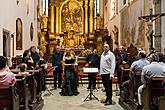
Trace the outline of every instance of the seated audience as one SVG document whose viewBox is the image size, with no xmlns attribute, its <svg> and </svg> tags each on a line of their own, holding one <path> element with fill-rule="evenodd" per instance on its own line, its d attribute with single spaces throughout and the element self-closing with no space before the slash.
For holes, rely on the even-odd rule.
<svg viewBox="0 0 165 110">
<path fill-rule="evenodd" d="M 164 59 L 165 61 L 165 55 L 164 57 L 163 53 L 158 53 L 159 57 L 159 64 L 163 66 L 165 66 Z"/>
<path fill-rule="evenodd" d="M 13 73 L 9 71 L 6 70 L 6 63 L 7 61 L 5 57 L 4 56 L 0 56 L 0 86 L 7 86 L 11 85 L 15 83 L 16 79 Z"/>
<path fill-rule="evenodd" d="M 138 71 L 142 71 L 143 67 L 150 64 L 146 57 L 146 52 L 144 51 L 140 51 L 138 55 L 139 55 L 139 60 L 136 61 L 132 63 L 130 71 L 131 71 L 131 75 L 130 78 L 132 79 L 134 77 L 134 73 Z M 129 90 L 130 80 L 125 81 L 122 85 L 122 89 L 125 95 L 125 99 L 129 97 Z"/>
<path fill-rule="evenodd" d="M 143 84 L 144 85 L 141 85 L 138 89 L 138 94 L 139 108 L 142 108 L 143 106 L 142 98 L 143 90 L 143 89 L 145 86 L 144 87 L 145 81 L 145 77 L 146 75 L 150 77 L 165 77 L 165 74 L 162 74 L 165 72 L 165 68 L 158 63 L 159 59 L 159 57 L 157 53 L 154 53 L 150 55 L 150 59 L 149 59 L 151 63 L 151 64 L 148 65 L 143 68 L 142 73 L 141 80 Z"/>
<path fill-rule="evenodd" d="M 146 52 L 144 51 L 140 51 L 138 55 L 139 55 L 139 60 L 136 61 L 131 64 L 131 72 L 142 71 L 142 70 L 144 66 L 149 64 L 149 62 L 146 57 Z"/>
</svg>

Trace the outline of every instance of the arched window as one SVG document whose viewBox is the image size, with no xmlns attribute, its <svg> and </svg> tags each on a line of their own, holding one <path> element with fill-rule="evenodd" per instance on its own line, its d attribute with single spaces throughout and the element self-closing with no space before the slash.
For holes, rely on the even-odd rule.
<svg viewBox="0 0 165 110">
<path fill-rule="evenodd" d="M 100 15 L 100 0 L 95 0 L 94 4 L 95 3 L 94 18 L 96 18 L 97 15 Z M 94 29 L 96 29 L 96 20 L 94 23 Z"/>
<path fill-rule="evenodd" d="M 99 10 L 100 6 L 99 8 L 100 3 L 99 5 L 100 1 L 99 3 L 100 0 L 95 0 L 95 15 L 96 15 L 100 14 Z"/>
<path fill-rule="evenodd" d="M 43 14 L 49 15 L 48 14 L 48 1 L 50 0 L 43 0 Z"/>
</svg>

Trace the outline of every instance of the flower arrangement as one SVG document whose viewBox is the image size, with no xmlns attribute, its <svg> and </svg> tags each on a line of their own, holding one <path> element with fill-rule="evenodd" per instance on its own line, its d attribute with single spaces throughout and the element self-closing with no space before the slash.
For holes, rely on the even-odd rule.
<svg viewBox="0 0 165 110">
<path fill-rule="evenodd" d="M 82 51 L 82 56 L 84 57 L 88 57 L 91 53 L 92 55 L 92 50 L 88 49 L 86 49 Z"/>
</svg>

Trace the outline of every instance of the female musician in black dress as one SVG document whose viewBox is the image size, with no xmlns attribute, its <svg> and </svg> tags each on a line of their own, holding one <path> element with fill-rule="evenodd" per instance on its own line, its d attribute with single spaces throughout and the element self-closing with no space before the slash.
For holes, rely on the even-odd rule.
<svg viewBox="0 0 165 110">
<path fill-rule="evenodd" d="M 63 58 L 64 72 L 64 78 L 62 86 L 62 89 L 60 93 L 62 96 L 67 96 L 78 95 L 79 93 L 77 89 L 76 74 L 74 67 L 75 67 L 75 62 L 76 58 L 70 53 L 70 49 L 66 49 L 66 53 L 65 53 Z"/>
</svg>

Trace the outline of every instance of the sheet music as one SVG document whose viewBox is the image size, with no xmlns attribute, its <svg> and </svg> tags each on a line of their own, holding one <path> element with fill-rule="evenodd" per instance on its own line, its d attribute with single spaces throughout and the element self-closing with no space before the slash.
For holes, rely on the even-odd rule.
<svg viewBox="0 0 165 110">
<path fill-rule="evenodd" d="M 98 73 L 98 68 L 83 68 L 83 72 L 86 73 Z"/>
</svg>

